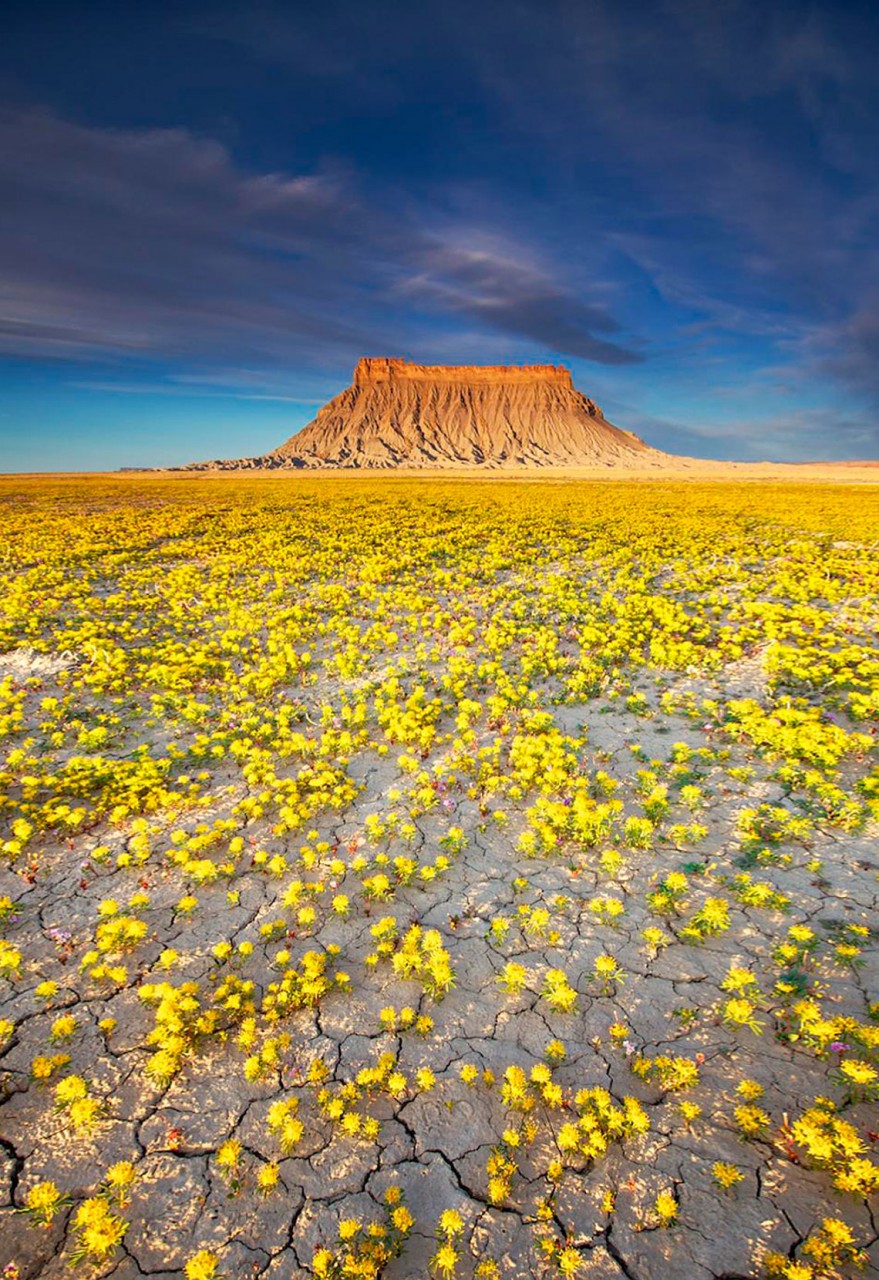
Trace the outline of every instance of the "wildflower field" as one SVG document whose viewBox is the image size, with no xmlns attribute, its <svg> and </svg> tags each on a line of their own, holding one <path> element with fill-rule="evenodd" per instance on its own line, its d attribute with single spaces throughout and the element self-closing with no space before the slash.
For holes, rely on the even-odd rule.
<svg viewBox="0 0 879 1280">
<path fill-rule="evenodd" d="M 6 1280 L 83 1277 L 287 1280 L 294 1277 L 582 1277 L 586 1280 L 804 1280 L 866 1274 L 879 1266 L 875 1205 L 879 1182 L 879 912 L 879 489 L 857 485 L 318 477 L 0 479 L 0 1268 Z"/>
</svg>

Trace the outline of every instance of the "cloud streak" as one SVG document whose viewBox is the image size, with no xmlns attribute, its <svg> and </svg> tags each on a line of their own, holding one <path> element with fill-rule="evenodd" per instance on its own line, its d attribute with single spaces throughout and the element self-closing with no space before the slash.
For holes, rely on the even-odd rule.
<svg viewBox="0 0 879 1280">
<path fill-rule="evenodd" d="M 784 5 L 760 9 L 747 0 L 724 0 L 712 7 L 695 0 L 648 0 L 634 9 L 615 0 L 595 0 L 585 5 L 550 4 L 544 26 L 535 32 L 527 8 L 511 8 L 505 30 L 467 44 L 489 90 L 506 112 L 508 126 L 525 134 L 560 175 L 569 171 L 579 150 L 576 139 L 588 139 L 590 185 L 601 189 L 612 212 L 603 229 L 624 253 L 628 249 L 666 302 L 685 307 L 714 330 L 784 342 L 789 356 L 810 361 L 812 374 L 831 375 L 850 391 L 879 403 L 879 379 L 871 375 L 879 282 L 879 153 L 873 143 L 878 108 L 874 70 L 879 42 L 879 19 L 856 6 Z"/>
<path fill-rule="evenodd" d="M 605 309 L 587 303 L 556 285 L 549 277 L 507 254 L 441 244 L 424 252 L 425 272 L 407 282 L 404 291 L 409 298 L 532 341 L 539 346 L 606 365 L 638 364 L 642 358 L 637 352 L 595 335 L 619 330 L 619 325 Z"/>
<path fill-rule="evenodd" d="M 405 350 L 409 320 L 464 317 L 474 326 L 548 350 L 610 365 L 636 360 L 635 351 L 595 335 L 619 327 L 605 311 L 574 296 L 548 270 L 521 266 L 448 245 L 413 213 L 389 212 L 364 199 L 350 175 L 331 171 L 299 175 L 242 172 L 218 142 L 200 139 L 185 130 L 126 131 L 86 128 L 44 112 L 7 112 L 0 117 L 0 249 L 0 349 L 11 355 L 86 358 L 109 355 L 262 362 L 265 366 L 317 364 L 320 368 L 374 349 Z"/>
</svg>

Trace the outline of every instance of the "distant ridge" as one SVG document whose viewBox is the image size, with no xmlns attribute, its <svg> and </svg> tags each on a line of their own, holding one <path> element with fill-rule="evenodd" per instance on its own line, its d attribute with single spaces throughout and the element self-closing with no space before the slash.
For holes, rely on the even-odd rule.
<svg viewBox="0 0 879 1280">
<path fill-rule="evenodd" d="M 388 357 L 362 358 L 355 368 L 352 385 L 328 402 L 310 423 L 267 456 L 191 464 L 185 469 L 204 470 L 323 468 L 364 469 L 478 467 L 499 468 L 579 466 L 662 467 L 676 460 L 645 444 L 639 437 L 608 422 L 597 404 L 574 387 L 570 370 L 562 366 L 426 366 Z"/>
</svg>

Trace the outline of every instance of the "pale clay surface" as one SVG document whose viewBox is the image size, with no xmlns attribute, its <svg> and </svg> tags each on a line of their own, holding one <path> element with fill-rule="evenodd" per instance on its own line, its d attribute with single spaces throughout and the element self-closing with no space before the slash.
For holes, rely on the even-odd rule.
<svg viewBox="0 0 879 1280">
<path fill-rule="evenodd" d="M 282 1280 L 306 1274 L 314 1248 L 330 1239 L 340 1218 L 373 1215 L 388 1183 L 399 1181 L 418 1223 L 402 1256 L 387 1268 L 391 1280 L 425 1277 L 434 1248 L 433 1225 L 446 1207 L 461 1211 L 469 1243 L 457 1275 L 468 1276 L 484 1247 L 508 1278 L 542 1274 L 532 1231 L 534 1205 L 546 1186 L 536 1175 L 553 1153 L 526 1152 L 510 1203 L 494 1208 L 487 1201 L 485 1162 L 506 1123 L 496 1090 L 464 1086 L 457 1073 L 464 1061 L 501 1074 L 514 1062 L 530 1070 L 557 1036 L 569 1051 L 556 1079 L 571 1089 L 594 1084 L 641 1099 L 651 1119 L 649 1134 L 612 1147 L 604 1160 L 565 1181 L 556 1211 L 558 1226 L 581 1251 L 585 1280 L 708 1280 L 756 1275 L 764 1249 L 791 1250 L 819 1215 L 836 1213 L 838 1202 L 825 1175 L 796 1167 L 770 1142 L 742 1143 L 730 1119 L 736 1081 L 748 1075 L 765 1085 L 767 1110 L 801 1110 L 827 1088 L 827 1065 L 764 1034 L 730 1030 L 709 1015 L 688 1032 L 673 1010 L 716 1006 L 724 997 L 719 985 L 732 962 L 760 969 L 780 934 L 778 914 L 733 906 L 733 928 L 699 947 L 675 943 L 649 959 L 639 932 L 657 920 L 645 911 L 645 892 L 658 875 L 698 858 L 733 874 L 735 814 L 756 799 L 776 801 L 781 793 L 757 760 L 758 781 L 740 787 L 715 767 L 706 775 L 708 839 L 693 854 L 666 847 L 630 853 L 615 884 L 596 874 L 596 854 L 529 860 L 514 852 L 520 821 L 499 833 L 459 791 L 419 822 L 413 850 L 430 849 L 452 821 L 464 827 L 470 842 L 447 874 L 429 886 L 398 889 L 395 900 L 329 923 L 293 949 L 337 941 L 355 987 L 289 1019 L 293 1043 L 282 1078 L 248 1086 L 241 1075 L 241 1054 L 230 1046 L 191 1060 L 167 1089 L 146 1087 L 139 1073 L 152 1016 L 133 992 L 164 946 L 177 946 L 182 958 L 172 980 L 203 979 L 214 965 L 209 949 L 219 937 L 256 943 L 247 972 L 264 973 L 277 943 L 260 941 L 259 925 L 276 917 L 284 884 L 255 869 L 236 878 L 241 904 L 228 906 L 225 882 L 197 890 L 201 905 L 189 919 L 174 915 L 182 884 L 170 864 L 82 872 L 85 847 L 107 837 L 100 833 L 55 846 L 37 883 L 26 889 L 10 871 L 0 872 L 0 891 L 18 899 L 20 924 L 8 934 L 27 942 L 27 957 L 63 983 L 51 1014 L 39 1012 L 30 975 L 3 991 L 0 1013 L 18 1022 L 15 1040 L 2 1061 L 8 1095 L 0 1113 L 0 1163 L 6 1207 L 0 1210 L 0 1265 L 16 1261 L 25 1280 L 59 1280 L 70 1275 L 62 1215 L 49 1231 L 28 1229 L 11 1207 L 36 1180 L 50 1177 L 78 1199 L 93 1192 L 111 1160 L 133 1159 L 139 1170 L 123 1247 L 105 1272 L 121 1280 L 180 1276 L 184 1260 L 200 1247 L 220 1252 L 224 1277 Z M 343 1080 L 388 1048 L 397 1048 L 406 1075 L 428 1064 L 438 1076 L 434 1090 L 370 1104 L 384 1124 L 378 1146 L 340 1139 L 301 1090 L 305 1137 L 292 1157 L 281 1160 L 282 1188 L 273 1198 L 230 1197 L 211 1160 L 220 1142 L 235 1135 L 255 1159 L 276 1158 L 264 1121 L 269 1102 L 296 1085 L 295 1065 L 321 1054 Z M 797 904 L 797 918 L 876 924 L 876 831 L 855 836 L 826 831 L 806 850 L 790 845 L 791 866 L 758 869 Z M 602 698 L 553 710 L 558 727 L 582 739 L 586 759 L 630 785 L 634 767 L 627 743 L 640 742 L 649 758 L 667 759 L 672 743 L 706 744 L 706 731 L 684 717 L 641 718 Z M 107 1098 L 109 1119 L 92 1138 L 70 1137 L 52 1111 L 48 1094 L 28 1081 L 29 1060 L 61 1008 L 73 1010 L 81 1027 L 68 1048 L 73 1064 Z M 364 969 L 371 922 L 387 914 L 440 929 L 452 960 L 457 986 L 438 1004 L 381 967 Z M 128 987 L 106 999 L 76 969 L 103 898 L 127 900 L 145 877 L 150 887 L 149 940 L 136 951 Z M 685 1096 L 708 1108 L 690 1132 L 679 1122 L 676 1094 L 662 1095 L 633 1076 L 607 1029 L 617 1019 L 628 1023 L 637 1050 L 705 1055 L 701 1084 Z M 354 757 L 348 770 L 365 788 L 346 812 L 314 821 L 322 838 L 345 845 L 362 837 L 365 816 L 389 810 L 387 792 L 401 777 L 392 755 Z M 514 929 L 500 949 L 485 940 L 488 920 L 558 893 L 574 901 L 552 921 L 562 938 L 550 948 Z M 863 1015 L 865 996 L 878 988 L 875 953 L 864 968 L 828 977 L 836 1011 Z M 713 682 L 673 678 L 701 692 L 760 697 L 760 660 L 740 662 Z M 562 966 L 580 992 L 579 1009 L 571 1015 L 554 1015 L 537 995 L 540 973 Z M 436 1020 L 430 1038 L 382 1033 L 379 1010 L 410 1003 Z M 596 954 L 611 949 L 628 976 L 609 999 L 599 995 L 587 975 Z M 672 1187 L 680 1200 L 680 1223 L 670 1230 L 642 1229 L 644 1211 L 659 1191 Z M 578 904 L 598 891 L 621 898 L 627 910 L 615 928 L 598 924 Z M 511 958 L 533 971 L 532 991 L 511 998 L 496 985 L 496 972 Z M 846 1216 L 879 1268 L 875 1225 L 867 1208 L 847 1204 Z M 1 660 L 4 673 L 53 675 L 52 661 L 20 651 Z M 746 1172 L 734 1195 L 719 1194 L 709 1173 L 716 1159 L 730 1160 Z M 268 851 L 300 843 L 296 835 L 279 841 L 258 821 L 245 834 Z M 215 807 L 190 819 L 224 815 L 243 792 L 224 789 L 218 772 Z M 610 1185 L 619 1189 L 614 1219 L 599 1212 L 600 1193 Z M 107 1048 L 95 1024 L 110 1013 L 120 1025 Z M 817 889 L 805 863 L 822 857 L 826 882 Z M 638 681 L 655 706 L 657 684 L 647 675 Z M 351 875 L 338 889 L 357 900 L 358 881 Z M 528 889 L 514 893 L 515 876 L 528 876 Z M 168 1145 L 171 1128 L 183 1134 L 177 1150 Z M 61 964 L 67 934 L 74 958 Z"/>
</svg>

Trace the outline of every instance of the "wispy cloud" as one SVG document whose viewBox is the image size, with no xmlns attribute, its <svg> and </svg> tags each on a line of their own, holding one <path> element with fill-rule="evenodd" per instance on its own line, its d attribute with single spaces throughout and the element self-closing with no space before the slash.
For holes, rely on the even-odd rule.
<svg viewBox="0 0 879 1280">
<path fill-rule="evenodd" d="M 240 391 L 202 386 L 169 385 L 158 381 L 124 382 L 82 379 L 71 381 L 65 384 L 71 388 L 116 395 L 144 396 L 195 397 L 200 400 L 213 398 L 227 400 L 280 402 L 303 406 L 318 406 L 322 400 L 308 399 L 291 395 Z"/>
<path fill-rule="evenodd" d="M 835 461 L 850 458 L 871 459 L 876 453 L 876 434 L 869 419 L 822 409 L 768 413 L 754 417 L 731 415 L 722 421 L 684 421 L 641 412 L 634 405 L 623 411 L 628 427 L 651 443 L 683 456 L 745 461 L 781 461 L 792 460 Z"/>
<path fill-rule="evenodd" d="M 873 329 L 879 285 L 879 152 L 873 144 L 877 111 L 875 60 L 879 43 L 879 17 L 869 7 L 808 4 L 757 7 L 749 0 L 724 0 L 710 7 L 697 0 L 648 0 L 636 10 L 615 0 L 593 0 L 583 5 L 551 4 L 539 29 L 526 6 L 506 9 L 506 21 L 468 42 L 468 53 L 509 122 L 543 156 L 544 171 L 576 185 L 585 177 L 604 236 L 643 271 L 664 301 L 691 314 L 677 329 L 677 338 L 730 332 L 763 342 L 770 363 L 787 354 L 799 377 L 834 377 L 847 391 L 879 401 Z"/>
<path fill-rule="evenodd" d="M 623 345 L 596 338 L 593 331 L 618 328 L 607 313 L 570 293 L 548 269 L 527 269 L 448 245 L 411 210 L 393 212 L 365 199 L 350 176 L 334 170 L 300 175 L 243 173 L 220 144 L 181 130 L 123 131 L 83 127 L 44 112 L 7 112 L 0 114 L 0 291 L 0 350 L 20 355 L 86 358 L 108 355 L 251 361 L 265 367 L 314 364 L 317 369 L 372 349 L 405 350 L 414 324 L 431 316 L 462 317 L 483 328 L 565 354 L 612 365 L 639 358 Z"/>
<path fill-rule="evenodd" d="M 479 248 L 468 248 L 447 244 L 428 249 L 423 253 L 424 271 L 406 281 L 402 289 L 408 298 L 521 337 L 550 350 L 609 365 L 640 363 L 642 356 L 630 348 L 602 339 L 595 334 L 618 331 L 620 325 L 603 307 L 588 304 L 538 270 L 509 256 Z"/>
</svg>

